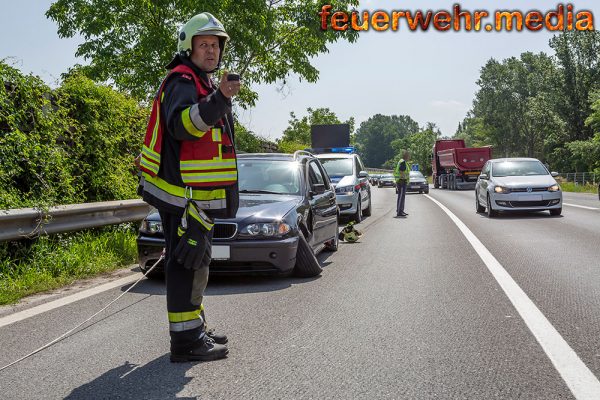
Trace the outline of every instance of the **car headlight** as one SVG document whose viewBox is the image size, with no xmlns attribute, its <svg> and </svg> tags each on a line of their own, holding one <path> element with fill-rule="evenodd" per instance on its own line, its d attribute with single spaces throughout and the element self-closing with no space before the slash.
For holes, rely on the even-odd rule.
<svg viewBox="0 0 600 400">
<path fill-rule="evenodd" d="M 163 233 L 162 221 L 153 221 L 143 220 L 140 228 L 140 232 L 144 233 L 149 234 Z"/>
<path fill-rule="evenodd" d="M 510 193 L 510 190 L 508 188 L 501 186 L 496 186 L 494 189 L 494 190 L 496 193 L 500 193 L 505 194 Z"/>
<path fill-rule="evenodd" d="M 350 194 L 354 192 L 354 187 L 353 185 L 349 185 L 349 186 L 340 187 L 336 187 L 336 193 L 341 194 L 341 193 Z"/>
<path fill-rule="evenodd" d="M 240 230 L 240 236 L 248 238 L 261 237 L 279 237 L 285 235 L 291 231 L 290 225 L 284 222 L 275 222 L 271 223 L 253 223 L 246 226 Z"/>
<path fill-rule="evenodd" d="M 554 185 L 549 187 L 548 186 L 548 191 L 552 192 L 556 192 L 561 190 L 560 186 L 557 184 Z"/>
</svg>

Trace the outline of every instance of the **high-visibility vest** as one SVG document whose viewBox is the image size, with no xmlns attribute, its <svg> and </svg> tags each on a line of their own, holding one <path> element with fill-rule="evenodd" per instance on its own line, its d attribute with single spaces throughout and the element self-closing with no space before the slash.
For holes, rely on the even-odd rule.
<svg viewBox="0 0 600 400">
<path fill-rule="evenodd" d="M 227 188 L 237 182 L 237 166 L 235 150 L 229 134 L 222 130 L 223 123 L 222 119 L 215 127 L 203 132 L 196 127 L 189 116 L 192 106 L 182 112 L 181 117 L 188 133 L 199 138 L 194 140 L 181 141 L 179 165 L 182 180 L 186 188 L 212 188 L 214 196 L 209 193 L 197 193 L 205 191 L 189 191 L 204 197 L 198 200 L 210 200 L 216 198 L 224 198 L 224 192 L 221 188 Z M 160 106 L 162 101 L 165 84 L 172 73 L 181 73 L 191 76 L 195 84 L 199 99 L 204 99 L 211 93 L 209 85 L 196 75 L 190 67 L 181 64 L 171 70 L 168 76 L 164 79 L 154 100 L 142 150 L 140 168 L 145 181 L 151 183 L 162 190 L 179 197 L 182 192 L 182 188 L 169 184 L 157 176 L 161 162 L 161 149 L 163 137 L 165 130 L 165 122 L 161 120 Z"/>
<path fill-rule="evenodd" d="M 397 181 L 400 180 L 404 180 L 408 182 L 409 178 L 409 167 L 407 163 L 406 163 L 404 159 L 400 159 L 400 160 L 396 166 L 394 173 L 395 178 Z M 403 171 L 400 170 L 400 165 L 403 163 L 401 162 L 405 162 L 406 167 L 407 168 Z"/>
</svg>

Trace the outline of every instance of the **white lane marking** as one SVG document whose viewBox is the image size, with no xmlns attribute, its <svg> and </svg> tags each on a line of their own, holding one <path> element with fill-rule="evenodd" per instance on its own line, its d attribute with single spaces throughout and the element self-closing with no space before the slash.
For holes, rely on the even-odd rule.
<svg viewBox="0 0 600 400">
<path fill-rule="evenodd" d="M 37 306 L 12 314 L 0 318 L 0 327 L 8 325 L 40 314 L 69 304 L 120 286 L 126 285 L 139 279 L 142 274 L 140 272 L 114 281 L 89 289 Z"/>
<path fill-rule="evenodd" d="M 489 251 L 459 218 L 440 202 L 428 195 L 424 195 L 435 203 L 449 216 L 473 247 L 503 290 L 563 379 L 577 400 L 596 400 L 600 398 L 600 383 L 596 377 L 546 318 L 533 302 Z"/>
<path fill-rule="evenodd" d="M 591 207 L 587 206 L 583 206 L 574 204 L 568 203 L 563 202 L 563 205 L 567 205 L 568 206 L 580 208 L 592 210 L 596 210 L 600 209 L 600 208 Z"/>
</svg>

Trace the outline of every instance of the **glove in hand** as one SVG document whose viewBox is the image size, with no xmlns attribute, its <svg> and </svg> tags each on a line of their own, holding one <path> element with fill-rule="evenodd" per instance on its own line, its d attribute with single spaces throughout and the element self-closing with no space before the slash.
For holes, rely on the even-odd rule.
<svg viewBox="0 0 600 400">
<path fill-rule="evenodd" d="M 187 269 L 197 270 L 209 266 L 211 259 L 211 250 L 214 222 L 201 210 L 197 208 L 196 204 L 192 201 L 188 201 L 180 226 L 178 228 L 178 234 L 180 238 L 179 244 L 175 249 L 173 254 L 178 263 L 182 264 Z"/>
</svg>

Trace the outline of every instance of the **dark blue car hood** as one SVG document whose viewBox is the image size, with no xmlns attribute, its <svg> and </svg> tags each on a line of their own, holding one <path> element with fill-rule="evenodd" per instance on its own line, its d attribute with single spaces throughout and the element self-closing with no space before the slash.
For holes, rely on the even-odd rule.
<svg viewBox="0 0 600 400">
<path fill-rule="evenodd" d="M 291 210 L 294 209 L 301 200 L 301 196 L 296 196 L 261 194 L 241 194 L 239 208 L 235 220 L 238 221 L 243 221 L 247 219 L 280 219 Z"/>
<path fill-rule="evenodd" d="M 241 222 L 245 220 L 259 220 L 280 219 L 291 210 L 295 208 L 301 200 L 301 196 L 283 195 L 259 194 L 241 194 L 239 208 L 235 219 L 227 219 L 228 222 Z M 146 218 L 149 220 L 160 220 L 158 212 L 153 212 Z"/>
</svg>

